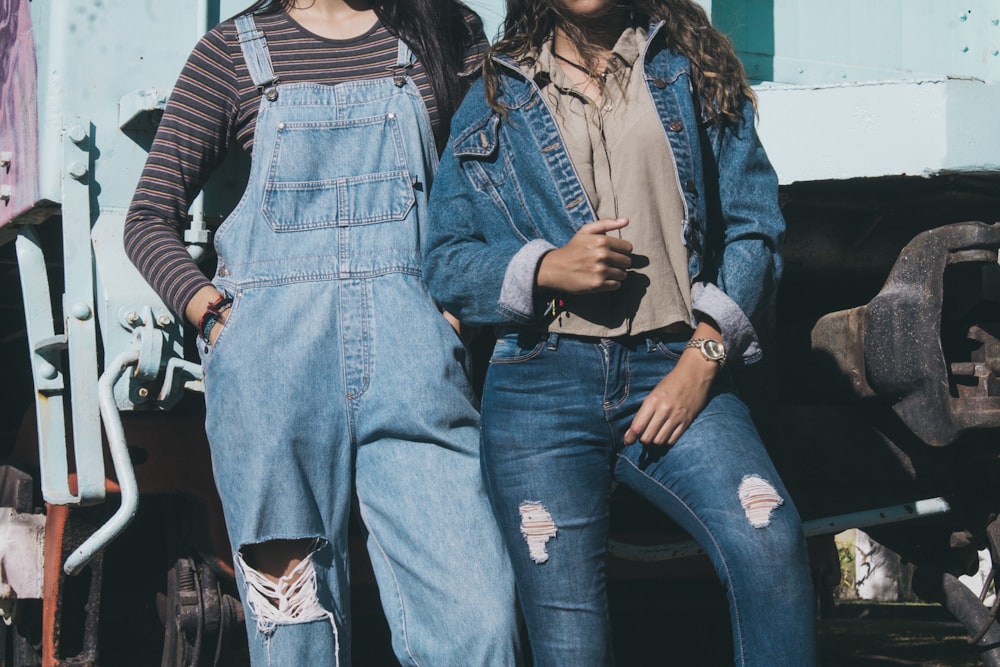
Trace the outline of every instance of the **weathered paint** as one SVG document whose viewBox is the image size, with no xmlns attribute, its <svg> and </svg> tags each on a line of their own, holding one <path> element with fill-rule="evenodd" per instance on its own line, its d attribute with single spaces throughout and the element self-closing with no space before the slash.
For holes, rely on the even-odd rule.
<svg viewBox="0 0 1000 667">
<path fill-rule="evenodd" d="M 34 41 L 28 0 L 0 0 L 0 157 L 11 160 L 8 165 L 0 165 L 0 198 L 0 214 L 0 228 L 15 218 L 31 209 L 39 198 L 38 179 L 37 78 Z"/>
<path fill-rule="evenodd" d="M 1000 132 L 996 131 L 995 110 L 1000 108 L 1000 82 L 941 78 L 933 80 L 820 85 L 766 85 L 759 87 L 759 134 L 782 183 L 891 176 L 928 176 L 949 172 L 1000 172 Z"/>
</svg>

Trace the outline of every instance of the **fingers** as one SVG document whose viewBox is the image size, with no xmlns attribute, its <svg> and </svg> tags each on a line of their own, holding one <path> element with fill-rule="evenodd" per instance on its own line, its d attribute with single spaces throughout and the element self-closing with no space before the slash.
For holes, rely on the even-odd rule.
<svg viewBox="0 0 1000 667">
<path fill-rule="evenodd" d="M 627 218 L 618 218 L 616 219 L 603 219 L 583 225 L 577 232 L 579 234 L 604 234 L 627 226 L 629 222 Z"/>
<path fill-rule="evenodd" d="M 638 441 L 646 445 L 673 446 L 691 423 L 686 420 L 678 420 L 668 415 L 661 419 L 655 419 L 643 427 L 636 425 L 630 426 L 624 438 L 626 445 L 630 445 Z"/>
<path fill-rule="evenodd" d="M 628 219 L 624 218 L 616 219 L 602 219 L 582 226 L 576 233 L 576 237 L 600 237 L 589 240 L 589 246 L 598 250 L 605 249 L 610 252 L 600 258 L 609 264 L 618 268 L 627 269 L 631 266 L 631 255 L 633 247 L 631 243 L 623 239 L 606 236 L 607 232 L 623 228 L 629 224 Z"/>
<path fill-rule="evenodd" d="M 541 287 L 573 294 L 581 294 L 613 291 L 620 288 L 632 263 L 632 244 L 625 240 L 607 235 L 608 231 L 619 229 L 627 225 L 628 219 L 604 219 L 589 223 L 580 228 L 565 246 L 551 251 L 542 258 L 536 276 L 536 282 Z"/>
<path fill-rule="evenodd" d="M 647 398 L 631 424 L 624 437 L 625 444 L 630 445 L 638 441 L 647 445 L 651 444 L 657 446 L 674 445 L 689 425 L 691 420 L 676 412 L 672 412 L 664 406 L 652 407 L 652 401 Z"/>
</svg>

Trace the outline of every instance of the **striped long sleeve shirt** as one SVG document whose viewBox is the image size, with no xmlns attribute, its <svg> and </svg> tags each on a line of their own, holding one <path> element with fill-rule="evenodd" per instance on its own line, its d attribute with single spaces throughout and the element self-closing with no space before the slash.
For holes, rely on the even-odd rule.
<svg viewBox="0 0 1000 667">
<path fill-rule="evenodd" d="M 192 201 L 231 146 L 240 145 L 250 153 L 261 95 L 251 80 L 237 38 L 235 24 L 231 19 L 217 26 L 200 40 L 185 64 L 169 99 L 125 221 L 124 240 L 126 253 L 152 287 L 173 311 L 183 316 L 185 306 L 198 290 L 211 283 L 185 249 L 182 235 Z M 352 80 L 383 77 L 397 58 L 397 39 L 378 21 L 367 33 L 348 40 L 331 40 L 309 33 L 282 12 L 255 17 L 256 26 L 265 33 L 276 76 L 284 83 L 307 82 L 330 85 Z M 439 111 L 426 73 L 419 59 L 408 72 L 423 96 L 436 136 L 448 130 L 441 126 Z M 487 47 L 480 20 L 470 11 L 466 19 L 479 39 L 466 56 L 466 65 L 470 67 Z"/>
</svg>

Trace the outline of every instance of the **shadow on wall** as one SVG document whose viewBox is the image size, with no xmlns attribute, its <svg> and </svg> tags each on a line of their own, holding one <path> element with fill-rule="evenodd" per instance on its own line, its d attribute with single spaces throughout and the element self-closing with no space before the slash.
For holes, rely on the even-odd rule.
<svg viewBox="0 0 1000 667">
<path fill-rule="evenodd" d="M 752 83 L 757 83 L 774 80 L 775 35 L 774 30 L 774 0 L 711 0 L 711 16 L 713 24 L 731 39 Z"/>
</svg>

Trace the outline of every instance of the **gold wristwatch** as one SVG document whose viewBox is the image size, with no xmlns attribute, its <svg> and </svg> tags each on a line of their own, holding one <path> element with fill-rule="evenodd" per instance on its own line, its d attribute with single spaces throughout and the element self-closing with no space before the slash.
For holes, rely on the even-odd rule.
<svg viewBox="0 0 1000 667">
<path fill-rule="evenodd" d="M 693 338 L 686 344 L 685 348 L 698 348 L 706 360 L 718 363 L 720 368 L 724 366 L 727 358 L 725 347 L 721 341 L 710 338 Z"/>
</svg>

